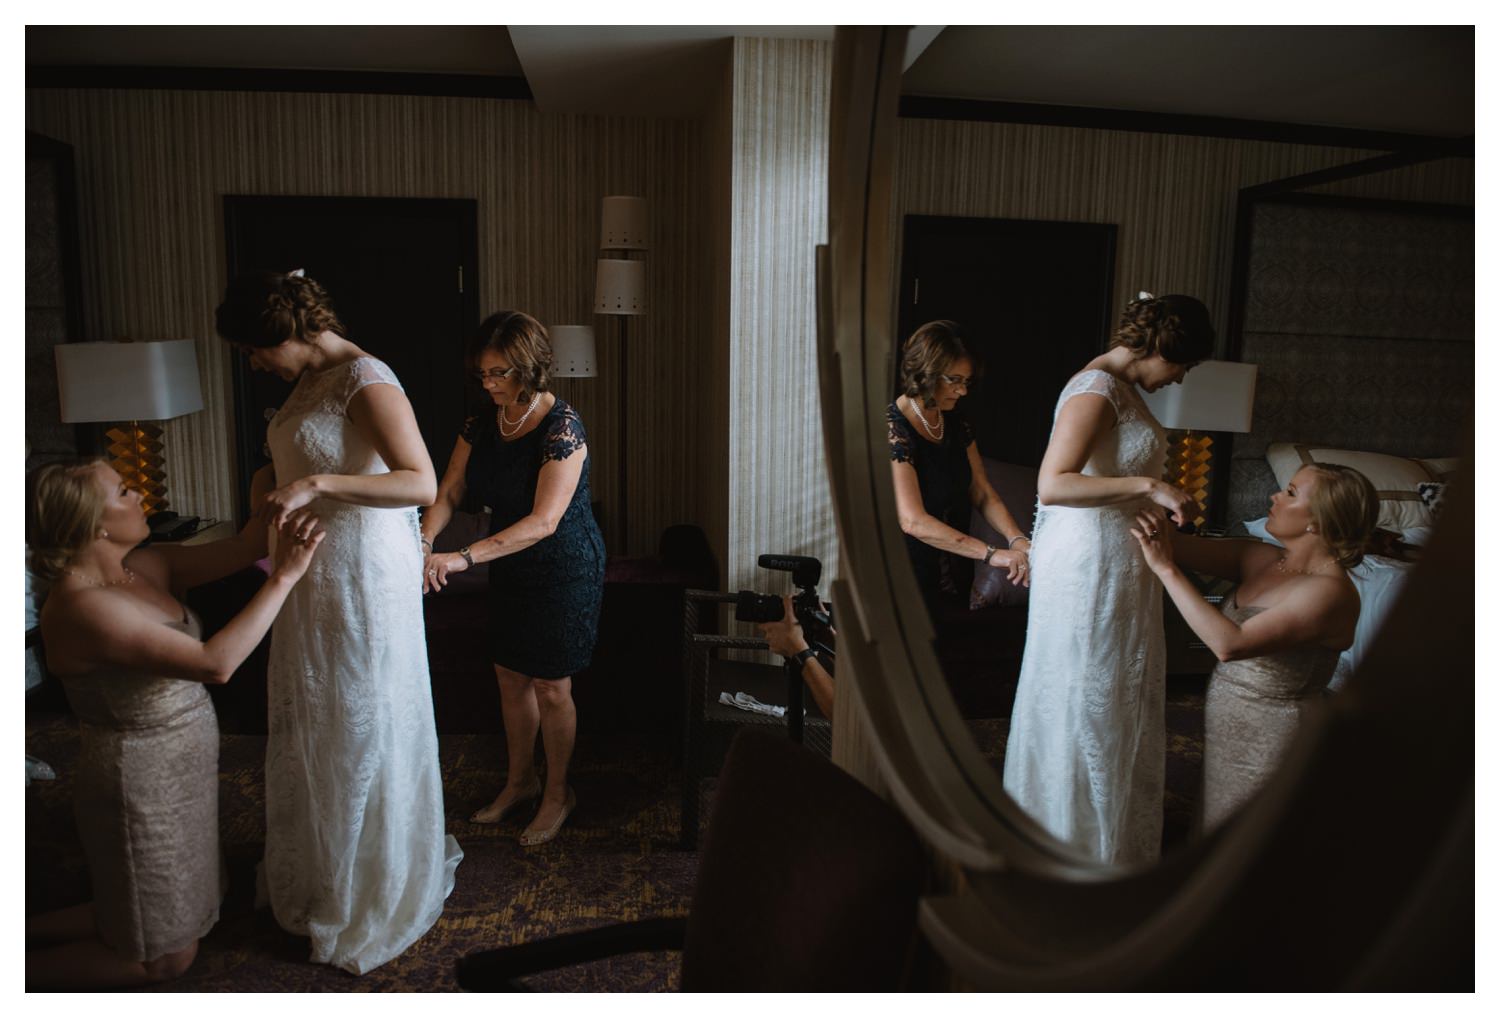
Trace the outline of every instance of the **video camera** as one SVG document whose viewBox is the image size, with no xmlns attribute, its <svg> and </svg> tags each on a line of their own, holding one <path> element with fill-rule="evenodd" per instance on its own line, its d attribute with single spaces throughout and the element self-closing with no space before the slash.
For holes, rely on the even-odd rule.
<svg viewBox="0 0 1500 1018">
<path fill-rule="evenodd" d="M 831 616 L 824 608 L 816 592 L 816 586 L 821 576 L 821 563 L 817 558 L 806 556 L 763 554 L 757 559 L 760 567 L 780 571 L 790 572 L 797 591 L 792 600 L 793 610 L 809 645 L 816 653 L 831 660 L 834 654 Z M 762 594 L 749 590 L 739 590 L 736 596 L 735 618 L 739 621 L 757 623 L 780 621 L 784 615 L 783 601 L 779 595 Z"/>
</svg>

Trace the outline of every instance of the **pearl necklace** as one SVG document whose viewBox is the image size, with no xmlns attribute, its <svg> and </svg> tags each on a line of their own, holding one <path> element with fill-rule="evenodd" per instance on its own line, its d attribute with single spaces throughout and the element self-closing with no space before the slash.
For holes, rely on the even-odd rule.
<svg viewBox="0 0 1500 1018">
<path fill-rule="evenodd" d="M 916 403 L 908 397 L 909 404 L 929 436 L 935 441 L 941 441 L 945 431 L 945 420 L 939 410 L 939 419 L 936 430 L 929 424 L 922 409 L 918 407 Z"/>
<path fill-rule="evenodd" d="M 527 409 L 508 431 L 506 426 L 511 423 L 506 417 L 504 407 L 497 407 L 497 413 L 500 431 L 503 437 L 512 437 L 519 432 L 539 403 L 541 394 L 537 392 L 533 397 Z"/>
<path fill-rule="evenodd" d="M 1322 572 L 1329 566 L 1335 564 L 1336 560 L 1331 558 L 1316 570 L 1294 569 L 1288 569 L 1286 565 L 1286 555 L 1281 555 L 1277 561 L 1277 571 L 1283 574 L 1290 573 L 1304 575 L 1316 575 Z"/>
<path fill-rule="evenodd" d="M 135 576 L 134 572 L 128 567 L 123 567 L 125 578 L 112 581 L 104 581 L 93 577 L 69 567 L 64 567 L 62 571 L 70 574 L 97 588 L 105 588 L 113 586 L 124 586 L 133 583 Z"/>
</svg>

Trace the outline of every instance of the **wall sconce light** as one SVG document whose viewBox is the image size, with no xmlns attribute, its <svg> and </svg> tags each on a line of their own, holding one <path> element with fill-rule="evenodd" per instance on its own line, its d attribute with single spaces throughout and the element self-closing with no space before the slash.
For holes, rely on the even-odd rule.
<svg viewBox="0 0 1500 1018">
<path fill-rule="evenodd" d="M 106 432 L 111 463 L 129 487 L 141 493 L 147 515 L 166 509 L 167 503 L 161 427 L 147 422 L 166 420 L 202 410 L 203 404 L 193 339 L 161 342 L 67 343 L 54 347 L 63 423 L 122 422 Z"/>
<path fill-rule="evenodd" d="M 1205 522 L 1212 468 L 1212 432 L 1248 433 L 1251 429 L 1257 365 L 1211 360 L 1202 362 L 1189 372 L 1180 384 L 1167 386 L 1154 393 L 1143 393 L 1146 404 L 1164 428 L 1185 432 L 1169 446 L 1163 478 L 1193 497 L 1204 510 L 1192 523 L 1199 527 Z"/>
<path fill-rule="evenodd" d="M 549 329 L 553 352 L 553 365 L 552 374 L 557 377 L 597 377 L 597 365 L 594 331 L 592 327 L 576 325 L 557 325 Z"/>
</svg>

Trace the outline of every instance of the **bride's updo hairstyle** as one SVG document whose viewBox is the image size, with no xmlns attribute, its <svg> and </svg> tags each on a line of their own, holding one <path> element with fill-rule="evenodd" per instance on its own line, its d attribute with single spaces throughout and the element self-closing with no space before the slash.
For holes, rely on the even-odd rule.
<svg viewBox="0 0 1500 1018">
<path fill-rule="evenodd" d="M 345 330 L 334 311 L 326 291 L 314 280 L 298 275 L 270 272 L 253 272 L 240 275 L 230 283 L 215 313 L 217 331 L 226 340 L 246 347 L 265 348 L 277 346 L 291 338 L 311 342 L 326 330 L 345 337 Z"/>
<path fill-rule="evenodd" d="M 96 477 L 96 467 L 102 460 L 92 459 L 79 462 L 52 463 L 35 469 L 26 476 L 26 505 L 25 536 L 30 555 L 29 567 L 34 574 L 49 582 L 54 581 L 69 561 L 96 537 L 107 495 Z"/>
<path fill-rule="evenodd" d="M 498 311 L 484 320 L 473 335 L 466 351 L 465 361 L 468 371 L 478 371 L 478 359 L 485 351 L 492 351 L 505 357 L 511 366 L 518 369 L 523 392 L 530 394 L 548 391 L 553 354 L 545 327 L 531 316 L 519 311 Z"/>
<path fill-rule="evenodd" d="M 1213 351 L 1216 335 L 1208 310 L 1199 300 L 1184 294 L 1136 299 L 1126 306 L 1111 342 L 1112 347 L 1126 346 L 1138 357 L 1157 355 L 1173 364 L 1195 364 L 1209 358 Z"/>
<path fill-rule="evenodd" d="M 950 320 L 937 320 L 918 327 L 904 345 L 900 366 L 900 382 L 902 394 L 926 407 L 936 406 L 936 394 L 941 375 L 947 372 L 949 367 L 960 358 L 968 358 L 971 362 L 975 379 L 983 372 L 979 357 L 963 338 L 958 324 Z"/>
<path fill-rule="evenodd" d="M 1344 465 L 1314 462 L 1309 467 L 1317 474 L 1318 482 L 1309 493 L 1309 506 L 1320 536 L 1340 567 L 1347 571 L 1360 563 L 1377 526 L 1379 513 L 1378 495 L 1371 482 L 1359 471 Z"/>
</svg>

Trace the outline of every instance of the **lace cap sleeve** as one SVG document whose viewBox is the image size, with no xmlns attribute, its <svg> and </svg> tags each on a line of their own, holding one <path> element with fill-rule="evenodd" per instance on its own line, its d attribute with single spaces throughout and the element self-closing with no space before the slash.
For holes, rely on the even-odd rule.
<svg viewBox="0 0 1500 1018">
<path fill-rule="evenodd" d="M 1063 405 L 1075 396 L 1087 394 L 1103 397 L 1109 402 L 1117 417 L 1121 410 L 1121 381 L 1109 372 L 1097 369 L 1082 372 L 1072 378 L 1064 388 L 1057 403 L 1056 412 L 1060 412 Z"/>
<path fill-rule="evenodd" d="M 344 397 L 345 408 L 359 390 L 373 384 L 391 384 L 399 391 L 405 392 L 393 370 L 382 361 L 372 357 L 361 357 L 349 362 Z"/>
<path fill-rule="evenodd" d="M 557 414 L 548 424 L 542 443 L 542 462 L 566 460 L 586 444 L 586 434 L 580 417 L 571 406 L 565 406 L 561 413 Z"/>
<path fill-rule="evenodd" d="M 915 437 L 912 427 L 894 402 L 887 407 L 888 437 L 890 448 L 890 457 L 893 462 L 914 463 L 914 444 Z"/>
<path fill-rule="evenodd" d="M 473 446 L 478 431 L 480 418 L 480 415 L 473 415 L 466 418 L 460 430 L 460 437 L 466 442 Z"/>
</svg>

